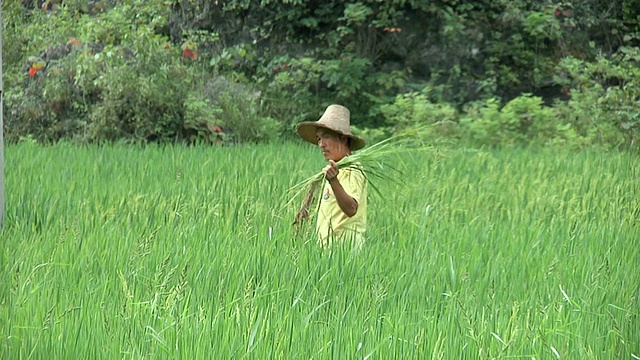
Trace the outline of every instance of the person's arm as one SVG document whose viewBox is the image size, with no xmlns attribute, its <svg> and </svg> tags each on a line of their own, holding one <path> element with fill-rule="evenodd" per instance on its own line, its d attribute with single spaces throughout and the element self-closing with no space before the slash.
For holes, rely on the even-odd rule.
<svg viewBox="0 0 640 360">
<path fill-rule="evenodd" d="M 324 174 L 332 188 L 335 197 L 338 204 L 340 208 L 348 217 L 352 217 L 357 213 L 358 207 L 358 202 L 350 195 L 346 192 L 342 185 L 339 181 L 337 177 L 339 172 L 335 162 L 331 160 L 329 165 L 326 166 L 323 170 Z"/>
<path fill-rule="evenodd" d="M 344 189 L 336 177 L 329 181 L 332 188 L 338 204 L 340 208 L 348 217 L 352 217 L 357 213 L 358 207 L 358 203 L 353 197 L 346 193 Z"/>
</svg>

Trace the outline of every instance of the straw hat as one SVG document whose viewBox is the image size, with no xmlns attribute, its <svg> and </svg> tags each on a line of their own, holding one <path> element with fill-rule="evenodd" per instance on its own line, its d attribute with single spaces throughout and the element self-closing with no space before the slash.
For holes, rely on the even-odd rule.
<svg viewBox="0 0 640 360">
<path fill-rule="evenodd" d="M 296 131 L 300 137 L 309 142 L 317 145 L 316 132 L 318 128 L 324 128 L 346 136 L 351 138 L 351 150 L 358 150 L 365 146 L 365 141 L 351 133 L 350 122 L 350 111 L 346 107 L 339 105 L 329 105 L 320 119 L 315 122 L 301 122 L 296 127 Z"/>
</svg>

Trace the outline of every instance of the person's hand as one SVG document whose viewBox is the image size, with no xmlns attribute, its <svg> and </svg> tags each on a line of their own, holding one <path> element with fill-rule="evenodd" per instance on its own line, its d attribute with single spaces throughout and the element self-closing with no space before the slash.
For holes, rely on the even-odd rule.
<svg viewBox="0 0 640 360">
<path fill-rule="evenodd" d="M 339 171 L 338 167 L 335 162 L 336 161 L 330 160 L 329 161 L 329 165 L 325 166 L 323 170 L 325 177 L 328 181 L 332 181 L 336 179 L 338 175 Z"/>
</svg>

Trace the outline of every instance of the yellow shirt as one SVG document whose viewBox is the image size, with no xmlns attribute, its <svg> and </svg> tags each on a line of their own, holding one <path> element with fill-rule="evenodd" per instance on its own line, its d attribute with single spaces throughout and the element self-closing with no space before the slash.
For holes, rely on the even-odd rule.
<svg viewBox="0 0 640 360">
<path fill-rule="evenodd" d="M 317 221 L 317 230 L 319 237 L 321 246 L 330 246 L 334 240 L 339 240 L 339 242 L 352 241 L 357 248 L 361 247 L 364 240 L 364 234 L 366 227 L 367 197 L 367 181 L 364 173 L 356 168 L 344 168 L 339 170 L 338 176 L 338 180 L 344 189 L 346 193 L 357 201 L 358 207 L 355 216 L 349 217 L 340 209 L 330 184 L 326 180 L 320 200 Z"/>
</svg>

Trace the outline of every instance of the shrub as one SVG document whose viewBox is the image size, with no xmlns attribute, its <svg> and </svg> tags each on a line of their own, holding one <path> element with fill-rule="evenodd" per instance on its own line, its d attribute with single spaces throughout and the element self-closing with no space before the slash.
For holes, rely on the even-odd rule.
<svg viewBox="0 0 640 360">
<path fill-rule="evenodd" d="M 465 132 L 470 139 L 478 144 L 491 146 L 510 145 L 524 146 L 529 145 L 544 145 L 561 142 L 572 135 L 565 133 L 569 130 L 564 126 L 550 107 L 544 106 L 541 98 L 526 94 L 509 101 L 503 108 L 496 98 L 481 102 L 477 102 L 468 106 L 465 116 L 461 120 Z"/>
<path fill-rule="evenodd" d="M 155 35 L 149 27 L 131 25 L 130 32 L 124 31 L 126 15 L 115 9 L 100 16 L 94 24 L 78 21 L 79 27 L 87 26 L 87 31 L 77 30 L 86 37 L 82 39 L 72 38 L 66 43 L 49 47 L 27 60 L 21 72 L 10 77 L 15 85 L 7 88 L 7 114 L 6 119 L 7 141 L 14 141 L 26 136 L 42 142 L 50 142 L 65 138 L 79 142 L 126 141 L 218 141 L 223 137 L 237 141 L 263 141 L 278 137 L 280 129 L 280 122 L 261 115 L 260 101 L 254 90 L 234 91 L 242 87 L 230 81 L 224 81 L 216 91 L 207 88 L 215 78 L 205 72 L 195 50 L 186 55 L 186 50 L 171 45 L 166 37 Z M 55 22 L 66 24 L 74 18 L 69 12 L 62 12 L 53 17 Z M 226 127 L 227 133 L 221 134 L 221 127 Z M 110 18 L 103 24 L 100 19 Z M 97 38 L 99 42 L 86 39 Z"/>
<path fill-rule="evenodd" d="M 380 118 L 368 116 L 373 105 L 372 97 L 377 95 L 379 77 L 371 76 L 371 64 L 369 60 L 361 58 L 345 57 L 338 59 L 315 59 L 311 57 L 292 58 L 286 57 L 278 57 L 256 76 L 256 80 L 264 91 L 264 98 L 268 100 L 267 106 L 269 113 L 285 119 L 285 125 L 290 128 L 300 121 L 315 117 L 318 111 L 331 103 L 343 104 L 351 109 L 353 123 L 362 127 L 374 127 L 382 125 Z"/>
<path fill-rule="evenodd" d="M 395 134 L 401 134 L 411 132 L 417 132 L 426 140 L 435 140 L 445 138 L 457 138 L 459 129 L 458 122 L 458 112 L 454 107 L 449 104 L 441 102 L 434 102 L 431 98 L 432 87 L 425 87 L 421 92 L 412 92 L 398 95 L 393 103 L 380 106 L 380 110 L 386 120 L 386 124 L 390 127 L 391 132 Z"/>
<path fill-rule="evenodd" d="M 231 139 L 243 142 L 267 142 L 273 140 L 278 139 L 283 129 L 282 122 L 270 117 L 262 115 L 262 112 L 259 99 L 244 97 L 237 94 L 229 93 L 231 94 L 224 94 L 218 101 L 216 105 L 216 113 L 215 121 L 225 128 L 229 129 Z"/>
<path fill-rule="evenodd" d="M 558 72 L 564 76 L 558 77 L 557 81 L 564 84 L 571 92 L 571 99 L 565 103 L 556 103 L 555 107 L 560 112 L 560 116 L 564 118 L 587 143 L 610 147 L 622 147 L 633 148 L 640 134 L 640 116 L 638 110 L 640 106 L 640 48 L 624 47 L 611 59 L 601 57 L 592 62 L 577 59 L 570 57 L 563 59 L 558 68 Z"/>
</svg>

